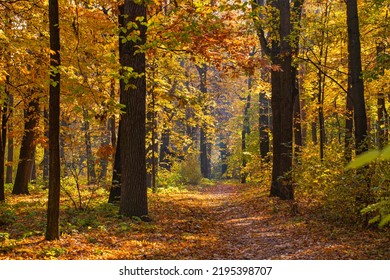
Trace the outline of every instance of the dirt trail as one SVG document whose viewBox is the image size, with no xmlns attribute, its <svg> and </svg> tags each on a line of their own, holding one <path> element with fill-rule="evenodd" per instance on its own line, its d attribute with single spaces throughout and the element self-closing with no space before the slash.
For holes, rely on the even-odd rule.
<svg viewBox="0 0 390 280">
<path fill-rule="evenodd" d="M 261 193 L 254 195 L 248 191 L 248 187 L 240 185 L 218 185 L 205 188 L 197 193 L 191 193 L 181 198 L 180 202 L 176 201 L 176 206 L 182 208 L 183 216 L 177 217 L 187 225 L 191 225 L 189 229 L 181 229 L 189 232 L 197 242 L 196 246 L 190 247 L 184 255 L 178 251 L 179 258 L 202 259 L 378 259 L 389 258 L 390 254 L 387 249 L 383 250 L 383 243 L 377 241 L 371 231 L 354 232 L 350 229 L 309 221 L 310 217 L 299 215 L 292 215 L 289 209 L 288 203 L 269 199 L 266 193 Z M 370 245 L 368 238 L 373 239 Z"/>
</svg>

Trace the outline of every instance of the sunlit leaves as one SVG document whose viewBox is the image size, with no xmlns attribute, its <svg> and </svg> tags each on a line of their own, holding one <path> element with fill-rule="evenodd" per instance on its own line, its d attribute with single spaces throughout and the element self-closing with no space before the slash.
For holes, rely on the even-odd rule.
<svg viewBox="0 0 390 280">
<path fill-rule="evenodd" d="M 384 161 L 390 160 L 390 145 L 387 146 L 381 150 L 371 150 L 363 153 L 359 155 L 352 161 L 346 166 L 346 169 L 354 169 L 362 167 L 367 165 L 377 160 Z"/>
<path fill-rule="evenodd" d="M 352 161 L 347 165 L 346 169 L 352 169 L 361 167 L 366 165 L 372 162 L 379 157 L 380 153 L 378 150 L 371 150 L 373 151 L 368 151 L 361 154 L 355 158 L 356 159 Z"/>
</svg>

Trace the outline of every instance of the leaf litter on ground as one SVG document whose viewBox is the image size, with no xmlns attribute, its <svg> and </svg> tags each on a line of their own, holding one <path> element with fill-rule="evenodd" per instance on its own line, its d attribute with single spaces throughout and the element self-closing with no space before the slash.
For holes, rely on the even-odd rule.
<svg viewBox="0 0 390 280">
<path fill-rule="evenodd" d="M 374 229 L 322 220 L 314 212 L 302 205 L 298 214 L 292 211 L 292 203 L 268 197 L 268 189 L 256 185 L 228 184 L 221 183 L 176 192 L 160 193 L 150 193 L 150 223 L 118 216 L 118 206 L 105 203 L 107 194 L 103 191 L 90 209 L 82 211 L 71 208 L 65 198 L 61 210 L 61 239 L 56 241 L 44 241 L 46 204 L 45 199 L 46 192 L 35 192 L 28 196 L 11 196 L 2 207 L 0 218 L 0 259 L 167 259 L 350 259 L 390 259 L 390 251 L 387 245 L 390 240 L 390 232 L 388 228 Z"/>
</svg>

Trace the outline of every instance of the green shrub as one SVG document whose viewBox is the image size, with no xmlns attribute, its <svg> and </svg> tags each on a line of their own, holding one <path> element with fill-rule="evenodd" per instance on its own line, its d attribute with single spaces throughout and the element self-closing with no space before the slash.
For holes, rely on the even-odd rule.
<svg viewBox="0 0 390 280">
<path fill-rule="evenodd" d="M 190 155 L 182 161 L 177 163 L 177 171 L 179 175 L 181 183 L 185 184 L 194 185 L 198 185 L 200 184 L 203 177 L 200 168 L 199 160 L 198 155 L 194 154 L 196 155 Z"/>
</svg>

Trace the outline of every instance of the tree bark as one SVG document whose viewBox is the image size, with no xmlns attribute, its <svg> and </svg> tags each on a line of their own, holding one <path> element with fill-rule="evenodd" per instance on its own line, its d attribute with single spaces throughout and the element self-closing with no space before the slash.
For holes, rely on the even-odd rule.
<svg viewBox="0 0 390 280">
<path fill-rule="evenodd" d="M 248 77 L 248 89 L 249 91 L 247 96 L 243 114 L 244 116 L 242 131 L 241 149 L 242 151 L 242 164 L 241 179 L 241 183 L 246 183 L 248 174 L 246 170 L 247 161 L 246 154 L 247 145 L 246 142 L 246 136 L 250 134 L 249 110 L 250 108 L 251 99 L 251 95 L 250 91 L 252 86 L 252 78 L 250 74 Z"/>
<path fill-rule="evenodd" d="M 292 179 L 292 155 L 293 133 L 293 106 L 292 73 L 292 49 L 289 42 L 289 37 L 291 34 L 290 7 L 289 1 L 283 1 L 279 0 L 272 3 L 280 14 L 279 32 L 280 42 L 273 42 L 271 54 L 271 58 L 273 65 L 280 65 L 281 71 L 271 71 L 272 97 L 271 101 L 273 116 L 273 160 L 272 181 L 270 195 L 279 197 L 282 199 L 294 199 Z"/>
<path fill-rule="evenodd" d="M 203 122 L 200 129 L 200 162 L 201 172 L 204 178 L 211 178 L 211 161 L 210 157 L 211 149 L 209 142 L 208 144 L 207 125 Z M 200 82 L 199 88 L 202 95 L 202 99 L 204 99 L 207 92 L 207 84 L 206 86 L 207 78 L 207 71 L 208 69 L 206 63 L 201 66 L 196 66 L 199 74 Z M 207 108 L 204 108 L 205 113 Z"/>
<path fill-rule="evenodd" d="M 13 128 L 11 123 L 7 122 L 8 132 L 7 154 L 7 158 L 6 177 L 5 182 L 8 183 L 12 183 L 13 181 L 13 171 L 14 151 L 14 144 L 13 137 L 11 136 Z M 8 94 L 8 106 L 9 110 L 8 117 L 11 109 L 14 105 L 14 99 L 12 94 Z"/>
<path fill-rule="evenodd" d="M 49 150 L 48 146 L 45 145 L 44 147 L 43 164 L 43 181 L 46 182 L 48 181 L 49 177 Z M 44 109 L 44 121 L 45 129 L 44 134 L 47 139 L 49 139 L 49 128 L 48 124 L 49 118 L 48 113 L 46 109 Z"/>
<path fill-rule="evenodd" d="M 120 155 L 121 159 L 121 185 L 120 214 L 129 217 L 135 216 L 140 217 L 147 217 L 148 211 L 146 177 L 147 173 L 146 168 L 146 152 L 145 148 L 146 128 L 146 79 L 145 75 L 146 65 L 145 53 L 139 49 L 146 43 L 146 7 L 144 3 L 140 4 L 138 1 L 124 0 L 123 26 L 128 28 L 124 36 L 120 54 L 121 73 L 120 88 L 120 103 L 126 106 L 120 120 L 121 124 L 120 128 L 121 132 L 121 151 Z M 134 29 L 129 26 L 135 24 L 140 35 L 132 40 L 126 40 L 125 38 L 133 33 Z"/>
<path fill-rule="evenodd" d="M 83 126 L 84 134 L 85 147 L 87 166 L 87 181 L 88 185 L 95 184 L 96 182 L 95 161 L 92 150 L 92 148 L 90 130 L 90 124 L 88 118 L 88 113 L 84 108 L 83 112 L 84 122 Z"/>
<path fill-rule="evenodd" d="M 39 123 L 39 100 L 35 98 L 30 100 L 26 106 L 25 113 L 24 133 L 21 144 L 19 159 L 14 185 L 12 193 L 15 194 L 29 194 L 28 188 L 28 184 L 30 180 L 32 172 L 35 147 L 35 142 L 36 134 L 35 130 Z"/>
<path fill-rule="evenodd" d="M 49 190 L 47 216 L 47 225 L 45 237 L 46 240 L 52 240 L 59 239 L 59 219 L 60 197 L 60 149 L 59 145 L 60 125 L 60 74 L 59 70 L 60 62 L 60 36 L 59 21 L 58 0 L 49 0 L 49 17 L 50 39 L 50 63 L 51 69 L 50 73 L 51 79 L 49 91 L 49 152 L 50 156 L 49 161 Z"/>
<path fill-rule="evenodd" d="M 350 162 L 352 160 L 353 142 L 353 105 L 352 96 L 350 90 L 350 78 L 348 78 L 348 92 L 349 92 L 346 97 L 346 105 L 345 124 L 345 128 L 344 149 L 344 157 L 346 161 L 346 162 Z"/>
<path fill-rule="evenodd" d="M 118 135 L 117 140 L 114 158 L 114 162 L 112 180 L 108 202 L 109 203 L 113 203 L 118 202 L 120 201 L 121 191 L 121 155 L 120 157 L 121 152 L 120 143 L 121 135 L 121 131 L 120 129 L 121 123 L 119 123 Z"/>
<path fill-rule="evenodd" d="M 368 150 L 368 145 L 367 140 L 368 134 L 366 110 L 364 95 L 364 88 L 362 76 L 361 55 L 360 37 L 359 26 L 358 13 L 357 0 L 347 0 L 347 15 L 348 37 L 348 45 L 350 69 L 351 89 L 350 88 L 353 102 L 354 112 L 355 138 L 356 154 L 359 154 Z"/>
<path fill-rule="evenodd" d="M 386 108 L 385 93 L 384 95 L 383 88 L 378 90 L 381 91 L 378 93 L 377 102 L 378 127 L 378 133 L 377 137 L 378 141 L 378 146 L 379 148 L 383 148 L 386 143 L 387 145 L 388 139 L 388 129 L 389 117 Z M 385 50 L 385 46 L 383 44 L 379 44 L 378 46 L 377 44 L 377 60 L 378 66 L 380 70 L 380 75 L 384 75 L 384 71 L 382 66 L 379 64 L 381 64 L 380 57 Z"/>
<path fill-rule="evenodd" d="M 116 138 L 115 127 L 115 120 L 113 117 L 111 120 L 111 138 L 112 144 L 115 148 L 115 151 L 113 167 L 112 182 L 109 196 L 108 203 L 113 203 L 120 202 L 121 188 L 121 151 L 120 147 L 121 121 L 119 121 L 118 134 Z M 124 26 L 124 8 L 123 4 L 118 7 L 119 12 L 117 24 L 119 29 Z M 122 53 L 123 45 L 121 37 L 123 34 L 121 33 L 119 37 L 118 43 L 119 47 L 119 57 L 122 58 Z M 114 95 L 114 88 L 115 81 L 111 81 L 111 97 L 115 96 Z M 122 91 L 122 88 L 119 89 Z M 121 81 L 120 84 L 121 87 Z"/>
<path fill-rule="evenodd" d="M 270 143 L 269 134 L 268 130 L 270 129 L 269 124 L 269 101 L 266 97 L 264 92 L 260 92 L 259 95 L 259 126 L 260 148 L 260 154 L 262 158 L 268 160 L 268 154 L 270 151 Z"/>
<path fill-rule="evenodd" d="M 5 157 L 6 138 L 7 132 L 6 128 L 7 120 L 7 114 L 9 106 L 10 100 L 10 96 L 11 96 L 8 91 L 8 87 L 10 80 L 10 79 L 9 75 L 6 75 L 6 79 L 5 92 L 8 102 L 6 100 L 1 108 L 0 106 L 0 121 L 2 128 L 1 126 L 0 137 L 0 202 L 5 200 L 5 179 L 4 181 Z"/>
<path fill-rule="evenodd" d="M 293 106 L 294 100 L 292 87 L 293 83 L 292 66 L 292 59 L 293 49 L 291 45 L 291 37 L 292 29 L 290 1 L 276 0 L 269 4 L 273 8 L 275 24 L 278 29 L 278 33 L 270 37 L 278 37 L 278 40 L 266 38 L 265 33 L 260 23 L 255 18 L 258 34 L 264 53 L 270 57 L 272 64 L 280 66 L 281 70 L 271 69 L 271 87 L 272 95 L 271 99 L 272 113 L 273 153 L 272 180 L 270 194 L 272 196 L 277 196 L 283 199 L 294 200 L 294 193 L 292 177 L 292 156 L 293 134 Z M 264 1 L 256 0 L 253 7 L 264 5 Z M 260 14 L 259 17 L 264 19 L 264 15 Z"/>
<path fill-rule="evenodd" d="M 170 133 L 169 128 L 164 128 L 161 137 L 160 151 L 159 158 L 159 167 L 165 169 L 169 171 L 171 170 L 171 162 L 170 157 L 171 153 L 169 148 L 170 142 Z"/>
</svg>

